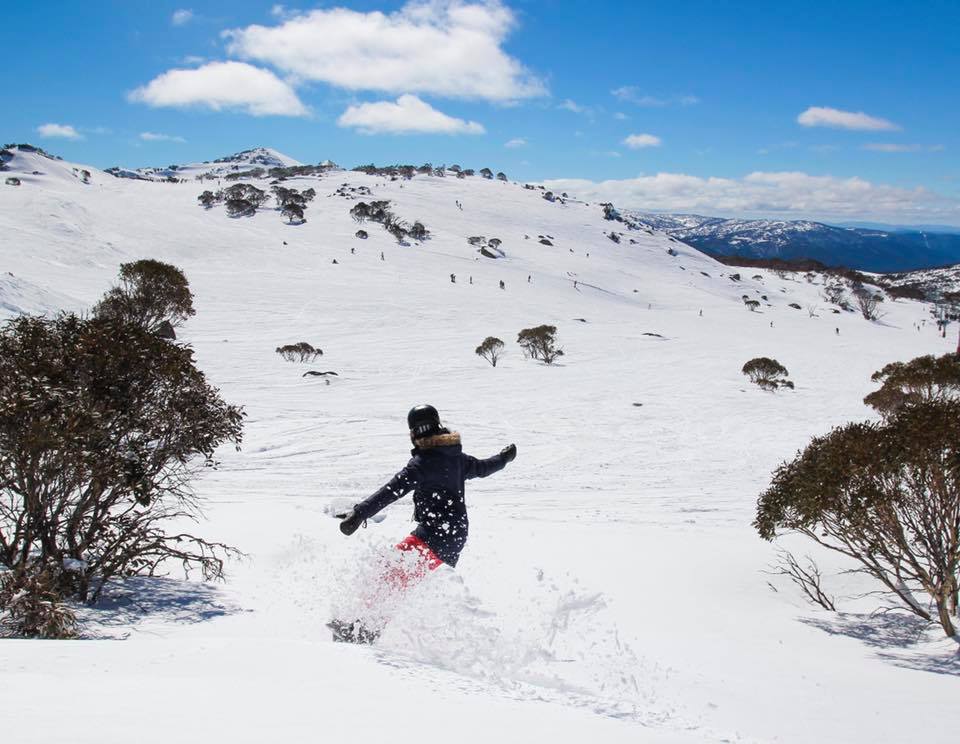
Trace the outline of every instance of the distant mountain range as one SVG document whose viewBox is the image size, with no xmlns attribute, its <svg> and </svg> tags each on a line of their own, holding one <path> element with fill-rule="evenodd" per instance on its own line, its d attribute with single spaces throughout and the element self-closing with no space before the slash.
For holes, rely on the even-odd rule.
<svg viewBox="0 0 960 744">
<path fill-rule="evenodd" d="M 631 212 L 626 214 L 636 223 L 667 234 L 702 251 L 715 255 L 792 260 L 810 258 L 831 266 L 840 266 L 873 272 L 894 272 L 950 265 L 960 262 L 960 230 L 945 232 L 950 229 L 941 227 L 934 231 L 908 227 L 884 229 L 865 227 L 836 226 L 810 221 L 788 221 L 729 219 L 687 214 L 658 214 Z"/>
</svg>

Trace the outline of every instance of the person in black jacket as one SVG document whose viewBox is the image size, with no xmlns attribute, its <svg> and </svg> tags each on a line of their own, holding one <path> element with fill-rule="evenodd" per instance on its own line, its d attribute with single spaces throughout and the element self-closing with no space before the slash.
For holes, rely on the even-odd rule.
<svg viewBox="0 0 960 744">
<path fill-rule="evenodd" d="M 517 447 L 512 443 L 495 456 L 485 459 L 478 459 L 463 453 L 459 434 L 442 427 L 437 409 L 429 405 L 418 405 L 408 413 L 408 425 L 413 446 L 412 456 L 407 465 L 380 489 L 345 513 L 339 514 L 341 532 L 350 536 L 368 519 L 409 492 L 413 490 L 414 516 L 417 526 L 410 535 L 396 546 L 399 550 L 418 554 L 412 572 L 400 566 L 389 569 L 382 579 L 402 589 L 443 564 L 455 567 L 467 540 L 469 527 L 464 491 L 465 480 L 488 476 L 501 470 L 516 457 Z M 372 638 L 364 638 L 360 632 L 360 640 L 371 642 L 379 633 L 370 633 Z M 358 640 L 352 636 L 339 640 Z M 356 635 L 358 631 L 352 630 L 347 636 Z M 338 628 L 331 624 L 337 637 Z"/>
<path fill-rule="evenodd" d="M 516 447 L 513 443 L 491 458 L 481 460 L 463 453 L 460 435 L 441 426 L 438 411 L 431 405 L 418 405 L 408 413 L 408 424 L 413 445 L 412 456 L 407 465 L 380 489 L 341 517 L 340 530 L 350 536 L 364 521 L 413 490 L 414 519 L 418 524 L 411 536 L 423 544 L 438 560 L 455 567 L 467 540 L 468 522 L 463 486 L 466 480 L 479 477 L 483 478 L 501 470 L 516 457 Z"/>
</svg>

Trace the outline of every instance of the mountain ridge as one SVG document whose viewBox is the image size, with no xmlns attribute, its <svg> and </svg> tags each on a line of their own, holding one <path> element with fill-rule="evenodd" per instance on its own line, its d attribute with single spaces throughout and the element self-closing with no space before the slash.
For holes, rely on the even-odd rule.
<svg viewBox="0 0 960 744">
<path fill-rule="evenodd" d="M 888 230 L 865 227 L 838 226 L 811 220 L 790 220 L 746 219 L 711 217 L 693 214 L 666 214 L 624 210 L 625 214 L 640 224 L 660 231 L 710 254 L 791 260 L 812 259 L 828 265 L 877 272 L 899 272 L 949 266 L 960 262 L 960 229 L 955 233 L 906 229 Z"/>
</svg>

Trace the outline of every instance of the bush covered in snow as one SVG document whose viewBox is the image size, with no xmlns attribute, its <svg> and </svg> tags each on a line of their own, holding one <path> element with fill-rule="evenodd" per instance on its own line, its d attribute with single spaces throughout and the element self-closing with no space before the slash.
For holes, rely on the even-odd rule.
<svg viewBox="0 0 960 744">
<path fill-rule="evenodd" d="M 76 637 L 78 631 L 76 615 L 60 594 L 55 574 L 39 565 L 32 565 L 27 568 L 0 573 L 0 637 L 12 637 L 54 639 L 66 639 Z"/>
</svg>

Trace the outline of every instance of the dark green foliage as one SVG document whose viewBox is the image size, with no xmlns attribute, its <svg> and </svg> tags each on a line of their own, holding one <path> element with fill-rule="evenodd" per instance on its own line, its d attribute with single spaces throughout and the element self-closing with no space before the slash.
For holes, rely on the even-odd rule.
<svg viewBox="0 0 960 744">
<path fill-rule="evenodd" d="M 523 349 L 526 356 L 551 364 L 559 357 L 564 355 L 563 349 L 557 347 L 556 340 L 557 327 L 549 325 L 543 325 L 532 328 L 524 329 L 519 332 L 517 341 Z"/>
<path fill-rule="evenodd" d="M 420 221 L 415 221 L 408 231 L 409 236 L 415 240 L 420 241 L 426 240 L 429 236 L 429 232 L 425 226 Z"/>
<path fill-rule="evenodd" d="M 256 212 L 256 206 L 252 203 L 244 199 L 228 199 L 225 205 L 228 215 L 232 217 L 246 217 L 253 216 Z"/>
<path fill-rule="evenodd" d="M 222 443 L 240 443 L 243 412 L 224 402 L 195 365 L 191 348 L 166 341 L 136 324 L 112 317 L 81 318 L 66 314 L 53 319 L 21 315 L 0 330 L 0 566 L 24 574 L 48 570 L 60 593 L 94 600 L 112 577 L 151 575 L 170 561 L 200 568 L 204 578 L 221 578 L 224 558 L 233 549 L 184 533 L 167 534 L 168 526 L 198 519 L 199 501 L 190 487 L 194 476 L 202 467 L 215 467 L 214 452 Z"/>
<path fill-rule="evenodd" d="M 475 353 L 485 359 L 495 368 L 498 360 L 503 353 L 504 343 L 501 339 L 492 336 L 487 338 L 475 349 Z"/>
<path fill-rule="evenodd" d="M 762 357 L 749 360 L 742 368 L 742 373 L 748 377 L 750 381 L 767 390 L 775 390 L 779 387 L 787 387 L 793 390 L 794 384 L 787 380 L 788 370 L 775 359 Z"/>
<path fill-rule="evenodd" d="M 917 404 L 926 401 L 942 401 L 960 399 L 960 355 L 951 353 L 938 357 L 932 355 L 922 356 L 905 363 L 897 362 L 888 364 L 871 376 L 872 381 L 881 383 L 880 389 L 866 396 L 863 402 L 878 411 L 881 415 L 889 416 L 904 406 Z"/>
<path fill-rule="evenodd" d="M 290 202 L 283 205 L 281 212 L 283 216 L 287 218 L 289 223 L 293 224 L 294 223 L 302 224 L 306 222 L 304 214 L 304 207 L 294 202 Z"/>
<path fill-rule="evenodd" d="M 179 268 L 156 260 L 146 259 L 120 265 L 119 285 L 110 289 L 93 309 L 93 314 L 98 317 L 115 319 L 123 322 L 136 324 L 147 330 L 156 331 L 164 321 L 169 322 L 172 327 L 178 327 L 188 318 L 194 315 L 193 296 L 186 277 Z"/>
<path fill-rule="evenodd" d="M 217 197 L 211 190 L 206 190 L 197 197 L 197 199 L 204 208 L 209 209 L 217 202 Z"/>
<path fill-rule="evenodd" d="M 302 341 L 295 344 L 290 344 L 282 346 L 276 348 L 276 353 L 288 361 L 297 361 L 301 362 L 312 361 L 323 354 L 322 350 L 314 347 L 307 342 Z"/>
<path fill-rule="evenodd" d="M 257 209 L 265 203 L 269 195 L 264 191 L 248 183 L 237 183 L 223 190 L 217 196 L 228 203 L 233 200 L 242 200 L 250 203 Z"/>
<path fill-rule="evenodd" d="M 754 526 L 763 538 L 770 541 L 783 531 L 800 532 L 827 548 L 859 561 L 862 570 L 882 583 L 904 608 L 928 620 L 938 619 L 946 634 L 954 636 L 960 559 L 960 401 L 928 400 L 903 406 L 880 423 L 852 423 L 814 439 L 797 458 L 776 469 L 770 487 L 759 498 Z M 916 598 L 915 593 L 928 595 L 926 605 Z"/>
</svg>

